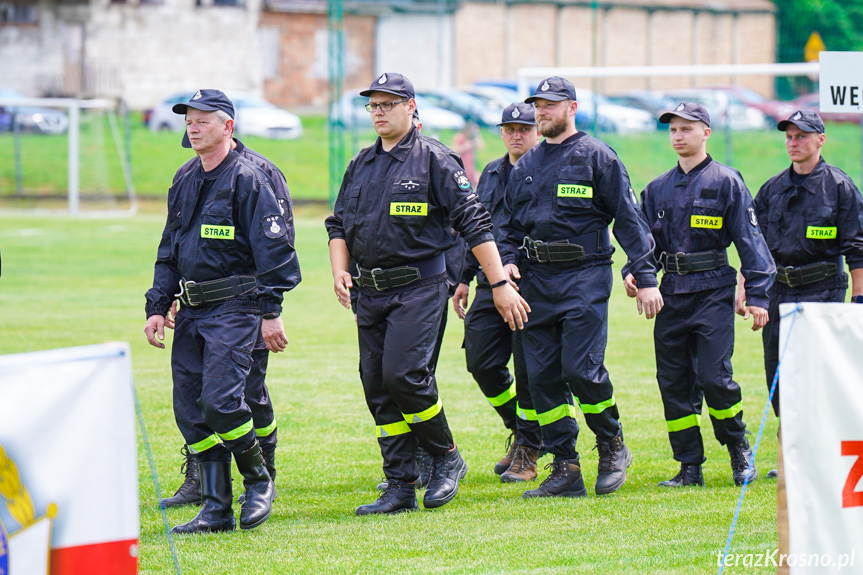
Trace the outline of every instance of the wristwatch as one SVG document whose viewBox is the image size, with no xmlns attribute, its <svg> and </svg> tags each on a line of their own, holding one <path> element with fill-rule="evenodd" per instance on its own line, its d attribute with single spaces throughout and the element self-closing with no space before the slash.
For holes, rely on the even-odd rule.
<svg viewBox="0 0 863 575">
<path fill-rule="evenodd" d="M 262 315 L 263 319 L 272 320 L 277 318 L 280 317 L 280 312 L 270 312 Z"/>
</svg>

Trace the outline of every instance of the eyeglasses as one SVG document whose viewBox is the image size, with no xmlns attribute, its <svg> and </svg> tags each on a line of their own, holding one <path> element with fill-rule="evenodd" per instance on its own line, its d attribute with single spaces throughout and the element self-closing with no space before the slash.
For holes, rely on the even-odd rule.
<svg viewBox="0 0 863 575">
<path fill-rule="evenodd" d="M 392 102 L 372 103 L 366 103 L 365 108 L 369 113 L 373 113 L 376 109 L 380 109 L 383 112 L 389 112 L 393 109 L 396 104 L 404 103 L 409 101 L 409 97 L 404 99 Z"/>
</svg>

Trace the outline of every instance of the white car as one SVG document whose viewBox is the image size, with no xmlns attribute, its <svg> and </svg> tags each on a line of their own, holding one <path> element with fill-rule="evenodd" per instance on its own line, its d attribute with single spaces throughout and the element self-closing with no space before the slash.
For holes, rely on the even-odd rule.
<svg viewBox="0 0 863 575">
<path fill-rule="evenodd" d="M 235 133 L 239 136 L 250 135 L 273 139 L 295 139 L 302 135 L 302 121 L 297 115 L 277 107 L 261 98 L 247 92 L 225 91 L 226 95 L 232 100 L 235 110 Z M 195 92 L 185 92 L 172 95 L 161 102 L 151 111 L 149 122 L 149 128 L 154 131 L 168 130 L 175 131 L 185 131 L 185 117 L 172 111 L 173 105 L 188 102 Z"/>
<path fill-rule="evenodd" d="M 756 108 L 747 106 L 738 98 L 729 92 L 710 89 L 693 89 L 668 90 L 665 94 L 677 102 L 687 101 L 700 104 L 706 108 L 710 116 L 712 129 L 729 127 L 732 131 L 761 130 L 768 129 L 773 123 L 764 112 Z"/>
<path fill-rule="evenodd" d="M 348 129 L 372 129 L 371 115 L 364 107 L 368 102 L 368 97 L 360 96 L 359 92 L 365 88 L 345 91 L 336 104 L 332 107 L 330 112 L 335 121 Z M 465 124 L 464 118 L 457 114 L 433 105 L 418 95 L 415 99 L 420 117 L 425 131 L 435 132 L 442 130 L 449 130 L 458 131 L 464 128 Z"/>
<path fill-rule="evenodd" d="M 611 131 L 618 133 L 650 132 L 656 130 L 656 120 L 649 112 L 636 108 L 610 103 L 604 96 L 595 94 L 590 90 L 576 87 L 576 92 L 579 112 L 584 112 L 588 117 L 593 118 L 595 114 L 598 119 L 597 126 L 599 130 Z"/>
</svg>

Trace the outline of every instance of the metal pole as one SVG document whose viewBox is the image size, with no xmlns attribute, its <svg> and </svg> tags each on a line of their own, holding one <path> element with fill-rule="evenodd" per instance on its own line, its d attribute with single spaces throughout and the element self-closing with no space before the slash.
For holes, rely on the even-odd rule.
<svg viewBox="0 0 863 575">
<path fill-rule="evenodd" d="M 68 151 L 68 183 L 69 211 L 70 215 L 77 215 L 79 207 L 79 122 L 80 110 L 78 101 L 76 100 L 69 106 Z"/>
<path fill-rule="evenodd" d="M 17 117 L 17 110 L 12 109 L 11 114 L 13 123 L 14 139 L 14 157 L 16 180 L 16 194 L 20 195 L 23 194 L 23 173 L 20 134 L 20 124 Z"/>
</svg>

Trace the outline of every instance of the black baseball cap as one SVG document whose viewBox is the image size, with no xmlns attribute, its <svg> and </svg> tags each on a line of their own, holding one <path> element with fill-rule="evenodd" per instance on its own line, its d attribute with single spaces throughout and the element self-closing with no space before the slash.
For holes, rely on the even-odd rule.
<svg viewBox="0 0 863 575">
<path fill-rule="evenodd" d="M 223 111 L 233 120 L 235 116 L 234 106 L 232 102 L 222 91 L 213 89 L 203 89 L 197 91 L 188 102 L 175 104 L 171 109 L 176 114 L 185 115 L 188 108 L 209 112 L 216 111 Z M 187 133 L 184 132 L 182 143 L 183 148 L 192 148 Z"/>
<path fill-rule="evenodd" d="M 361 96 L 367 97 L 371 96 L 372 92 L 384 92 L 407 98 L 415 98 L 415 94 L 414 87 L 410 80 L 401 74 L 397 73 L 384 73 L 371 83 L 371 85 L 368 90 L 360 92 Z"/>
<path fill-rule="evenodd" d="M 690 102 L 681 102 L 678 106 L 671 110 L 662 113 L 659 118 L 659 122 L 666 124 L 670 123 L 672 116 L 677 116 L 690 121 L 700 121 L 704 123 L 709 127 L 710 125 L 710 119 L 709 114 L 705 108 L 699 104 Z"/>
<path fill-rule="evenodd" d="M 554 101 L 561 101 L 567 99 L 576 101 L 576 92 L 572 83 L 564 78 L 556 76 L 553 76 L 542 81 L 538 86 L 533 96 L 526 98 L 524 102 L 530 104 L 539 99 L 544 99 Z"/>
<path fill-rule="evenodd" d="M 499 126 L 512 123 L 519 124 L 535 125 L 535 111 L 532 105 L 524 103 L 512 103 L 503 110 L 501 122 L 497 125 Z"/>
<path fill-rule="evenodd" d="M 817 113 L 809 111 L 796 110 L 788 119 L 779 122 L 777 126 L 778 130 L 785 131 L 789 124 L 794 124 L 800 129 L 805 132 L 814 132 L 822 134 L 825 133 L 825 127 L 823 121 Z"/>
</svg>

